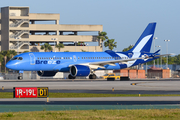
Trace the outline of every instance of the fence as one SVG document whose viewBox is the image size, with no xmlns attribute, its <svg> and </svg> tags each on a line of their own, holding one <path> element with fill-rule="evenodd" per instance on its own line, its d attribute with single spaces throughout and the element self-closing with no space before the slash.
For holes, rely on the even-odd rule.
<svg viewBox="0 0 180 120">
<path fill-rule="evenodd" d="M 167 76 L 163 77 L 162 73 L 147 73 L 149 74 L 141 73 L 137 73 L 137 72 L 135 73 L 131 72 L 133 73 L 128 73 L 129 74 L 127 75 L 127 73 L 123 73 L 116 72 L 117 77 L 118 76 L 121 75 L 119 76 L 129 76 L 131 80 L 132 79 L 141 79 L 156 78 L 154 79 L 161 78 L 180 78 L 180 72 L 176 71 L 172 71 L 169 75 L 167 73 Z M 35 73 L 23 73 L 22 75 L 24 80 L 31 80 L 29 79 L 35 80 L 50 79 L 68 79 L 68 77 L 69 73 L 61 73 L 55 76 L 51 77 L 41 77 L 39 76 Z M 17 73 L 8 73 L 10 74 L 1 75 L 0 77 L 2 77 L 6 80 L 18 80 L 18 78 L 19 74 Z M 102 75 L 106 74 L 101 72 L 96 74 L 97 75 L 97 79 L 101 79 L 100 76 L 104 76 Z M 76 79 L 89 79 L 89 77 L 76 77 Z"/>
</svg>

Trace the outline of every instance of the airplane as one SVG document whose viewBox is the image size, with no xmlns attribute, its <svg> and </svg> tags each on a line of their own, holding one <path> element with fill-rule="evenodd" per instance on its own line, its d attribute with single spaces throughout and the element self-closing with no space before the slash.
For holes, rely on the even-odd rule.
<svg viewBox="0 0 180 120">
<path fill-rule="evenodd" d="M 167 54 L 161 55 L 157 53 L 161 50 L 159 50 L 154 53 L 150 53 L 150 51 L 153 39 L 153 38 L 156 25 L 155 21 L 154 23 L 149 23 L 148 25 L 135 44 L 132 49 L 129 50 L 125 52 L 116 52 L 109 50 L 107 50 L 103 52 L 32 52 L 24 53 L 14 56 L 5 66 L 9 69 L 21 71 L 37 71 L 38 76 L 53 76 L 58 72 L 69 72 L 68 78 L 70 79 L 74 79 L 77 77 L 85 76 L 89 76 L 89 79 L 96 79 L 95 71 L 102 70 L 117 70 L 126 68 L 134 66 L 148 62 L 156 59 L 162 56 L 173 55 L 171 54 Z M 22 77 L 18 75 L 18 79 L 22 79 Z"/>
</svg>

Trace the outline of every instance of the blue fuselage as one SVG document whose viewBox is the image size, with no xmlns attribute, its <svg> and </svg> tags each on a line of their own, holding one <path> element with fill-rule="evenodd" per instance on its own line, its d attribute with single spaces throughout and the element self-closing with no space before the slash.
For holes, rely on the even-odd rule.
<svg viewBox="0 0 180 120">
<path fill-rule="evenodd" d="M 70 65 L 83 64 L 97 62 L 109 61 L 125 59 L 129 59 L 135 57 L 140 57 L 143 55 L 151 55 L 151 53 L 139 53 L 115 52 L 89 52 L 29 52 L 31 53 L 26 53 L 20 54 L 14 57 L 15 59 L 10 60 L 6 65 L 7 68 L 15 70 L 28 71 L 52 71 L 67 72 L 69 71 L 69 67 Z M 106 69 L 107 70 L 114 70 L 121 69 L 129 67 L 147 62 L 152 60 L 154 59 L 143 60 L 145 59 L 137 59 L 139 60 L 129 61 L 126 63 L 120 63 L 118 62 L 114 64 L 116 65 L 108 65 L 110 64 L 104 65 L 104 68 L 97 68 L 96 70 Z M 21 56 L 22 60 L 19 59 Z"/>
</svg>

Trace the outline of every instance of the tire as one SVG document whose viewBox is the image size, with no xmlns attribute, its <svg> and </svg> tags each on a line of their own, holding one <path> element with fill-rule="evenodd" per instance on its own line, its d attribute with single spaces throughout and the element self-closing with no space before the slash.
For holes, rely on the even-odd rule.
<svg viewBox="0 0 180 120">
<path fill-rule="evenodd" d="M 90 74 L 89 77 L 89 79 L 93 79 L 92 76 L 92 74 Z"/>
<path fill-rule="evenodd" d="M 92 76 L 92 79 L 96 79 L 96 75 L 94 73 Z"/>
<path fill-rule="evenodd" d="M 71 76 L 71 74 L 69 74 L 68 77 L 68 79 L 75 79 L 76 77 Z"/>
<path fill-rule="evenodd" d="M 21 80 L 22 80 L 22 76 L 18 76 L 18 79 Z"/>
<path fill-rule="evenodd" d="M 90 74 L 89 77 L 89 79 L 96 79 L 97 78 L 95 74 Z"/>
</svg>

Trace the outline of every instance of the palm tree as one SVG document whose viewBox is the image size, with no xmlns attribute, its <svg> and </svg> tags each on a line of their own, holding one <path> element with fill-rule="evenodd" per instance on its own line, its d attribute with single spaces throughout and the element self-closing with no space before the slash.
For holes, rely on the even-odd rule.
<svg viewBox="0 0 180 120">
<path fill-rule="evenodd" d="M 7 58 L 10 58 L 10 53 L 7 49 L 7 51 L 2 51 L 2 55 L 4 56 L 5 66 L 6 64 Z M 6 66 L 5 68 L 5 74 L 6 72 Z"/>
<path fill-rule="evenodd" d="M 17 52 L 14 50 L 9 50 L 10 57 L 13 58 L 16 54 L 17 56 Z"/>
<path fill-rule="evenodd" d="M 22 53 L 26 53 L 30 51 L 25 51 Z"/>
<path fill-rule="evenodd" d="M 104 41 L 107 39 L 108 39 L 107 33 L 105 32 L 100 32 L 98 36 L 96 37 L 103 42 Z M 103 47 L 102 45 L 101 47 Z"/>
<path fill-rule="evenodd" d="M 131 49 L 131 47 L 132 49 L 134 45 L 130 45 L 128 48 L 124 48 L 123 51 L 124 52 L 125 52 Z"/>
<path fill-rule="evenodd" d="M 113 41 L 116 41 L 113 39 L 108 39 L 104 44 L 104 46 L 110 48 L 108 49 L 113 50 L 115 46 L 116 47 L 118 46 L 116 44 L 118 43 Z"/>
<path fill-rule="evenodd" d="M 1 53 L 0 56 L 0 73 L 1 71 L 1 66 L 4 59 L 4 57 Z"/>
<path fill-rule="evenodd" d="M 49 43 L 44 43 L 46 44 L 42 45 L 40 49 L 43 50 L 43 48 L 46 53 L 48 51 L 46 50 L 52 51 L 52 49 L 51 45 L 47 44 Z"/>
<path fill-rule="evenodd" d="M 80 50 L 83 52 L 88 52 L 82 49 Z"/>
<path fill-rule="evenodd" d="M 58 48 L 59 52 L 61 48 L 64 48 L 64 44 L 60 43 L 58 44 L 54 47 Z"/>
</svg>

